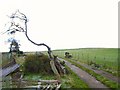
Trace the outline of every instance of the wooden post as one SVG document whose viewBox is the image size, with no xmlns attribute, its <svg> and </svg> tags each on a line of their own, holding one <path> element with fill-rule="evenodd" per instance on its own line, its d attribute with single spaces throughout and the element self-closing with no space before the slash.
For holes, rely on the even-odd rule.
<svg viewBox="0 0 120 90">
<path fill-rule="evenodd" d="M 52 61 L 51 59 L 50 64 L 52 69 L 54 73 L 54 75 L 55 73 L 57 77 L 55 77 L 59 80 L 60 80 L 60 76 L 57 70 L 53 59 Z"/>
</svg>

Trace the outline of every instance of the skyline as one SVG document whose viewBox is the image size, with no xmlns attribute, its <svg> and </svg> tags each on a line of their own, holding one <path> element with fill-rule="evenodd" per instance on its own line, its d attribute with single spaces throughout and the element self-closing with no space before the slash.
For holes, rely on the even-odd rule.
<svg viewBox="0 0 120 90">
<path fill-rule="evenodd" d="M 67 0 L 55 1 L 56 0 L 46 1 L 48 0 L 43 1 L 35 0 L 37 1 L 31 0 L 32 1 L 26 0 L 11 0 L 13 1 L 7 0 L 3 0 L 5 1 L 0 1 L 0 20 L 4 22 L 0 22 L 0 32 L 5 31 L 4 29 L 5 29 L 4 25 L 8 22 L 9 22 L 9 17 L 8 19 L 7 15 L 11 15 L 13 13 L 18 9 L 27 16 L 28 20 L 29 20 L 27 24 L 28 28 L 28 34 L 33 41 L 37 43 L 44 43 L 51 47 L 52 50 L 56 49 L 60 49 L 81 48 L 118 48 L 118 1 L 112 0 L 91 0 L 81 1 L 77 0 L 75 1 L 71 0 Z M 20 40 L 20 50 L 25 51 L 35 51 L 39 49 L 40 50 L 47 50 L 46 48 L 41 46 L 41 47 L 36 46 L 29 42 L 25 36 L 24 33 L 17 33 L 16 35 L 16 39 Z M 0 35 L 1 40 L 0 41 L 0 45 L 2 46 L 0 51 L 8 51 L 9 44 L 6 44 L 5 42 L 9 36 L 5 34 L 4 35 Z"/>
</svg>

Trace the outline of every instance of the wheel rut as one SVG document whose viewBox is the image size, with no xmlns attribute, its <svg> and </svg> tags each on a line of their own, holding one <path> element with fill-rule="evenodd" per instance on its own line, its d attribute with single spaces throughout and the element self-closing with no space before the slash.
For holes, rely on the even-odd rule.
<svg viewBox="0 0 120 90">
<path fill-rule="evenodd" d="M 79 79 L 81 79 L 88 84 L 88 86 L 94 90 L 104 89 L 107 90 L 111 90 L 109 88 L 97 80 L 92 76 L 90 75 L 86 72 L 76 66 L 65 60 L 64 60 L 66 65 L 75 73 L 81 78 Z M 63 61 L 63 59 L 59 58 L 59 59 Z"/>
<path fill-rule="evenodd" d="M 84 67 L 93 71 L 96 73 L 101 75 L 109 79 L 110 80 L 115 81 L 117 84 L 119 82 L 120 83 L 118 80 L 120 80 L 120 78 L 112 75 L 112 74 L 109 73 L 102 70 L 99 70 L 95 68 L 91 68 L 93 67 L 86 65 L 88 64 L 82 64 L 84 63 L 76 62 L 79 64 Z"/>
</svg>

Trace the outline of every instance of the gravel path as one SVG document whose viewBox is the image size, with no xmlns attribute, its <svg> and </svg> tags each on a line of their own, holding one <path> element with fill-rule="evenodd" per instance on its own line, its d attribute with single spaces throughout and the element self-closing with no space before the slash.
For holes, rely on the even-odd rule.
<svg viewBox="0 0 120 90">
<path fill-rule="evenodd" d="M 75 73 L 81 78 L 79 79 L 81 79 L 88 84 L 88 86 L 94 90 L 95 88 L 95 90 L 104 89 L 105 87 L 105 90 L 111 90 L 107 88 L 109 87 L 107 87 L 100 82 L 98 81 L 93 77 L 86 72 L 79 68 L 69 62 L 65 60 L 64 60 L 66 65 Z M 59 57 L 59 59 L 63 61 L 63 59 L 60 59 Z"/>
</svg>

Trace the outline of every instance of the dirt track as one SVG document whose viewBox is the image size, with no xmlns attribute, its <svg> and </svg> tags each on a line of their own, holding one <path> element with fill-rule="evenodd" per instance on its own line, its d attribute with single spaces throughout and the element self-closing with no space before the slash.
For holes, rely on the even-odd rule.
<svg viewBox="0 0 120 90">
<path fill-rule="evenodd" d="M 120 80 L 118 77 L 114 76 L 111 74 L 102 70 L 99 70 L 91 67 L 86 64 L 85 64 L 78 62 L 76 62 L 82 66 L 87 68 L 95 72 L 96 73 L 101 75 L 109 79 L 118 83 L 118 80 Z"/>
<path fill-rule="evenodd" d="M 88 84 L 89 87 L 93 89 L 97 89 L 96 90 L 105 88 L 105 90 L 111 90 L 109 88 L 104 85 L 100 82 L 98 81 L 93 77 L 86 72 L 79 68 L 74 65 L 73 65 L 69 62 L 64 60 L 66 65 L 75 73 L 81 78 L 79 79 L 81 79 Z M 61 60 L 63 61 L 62 58 Z M 59 59 L 60 59 L 60 58 L 59 57 Z"/>
</svg>

